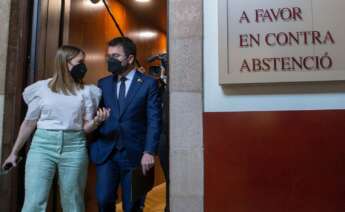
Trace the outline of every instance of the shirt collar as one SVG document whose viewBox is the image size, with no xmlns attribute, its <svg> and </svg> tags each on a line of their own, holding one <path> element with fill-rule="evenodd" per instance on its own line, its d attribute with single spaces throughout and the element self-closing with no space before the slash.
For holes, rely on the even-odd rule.
<svg viewBox="0 0 345 212">
<path fill-rule="evenodd" d="M 127 81 L 132 81 L 132 80 L 134 77 L 136 70 L 137 69 L 133 69 L 125 76 L 127 79 Z M 120 76 L 118 76 L 118 81 L 120 81 Z"/>
</svg>

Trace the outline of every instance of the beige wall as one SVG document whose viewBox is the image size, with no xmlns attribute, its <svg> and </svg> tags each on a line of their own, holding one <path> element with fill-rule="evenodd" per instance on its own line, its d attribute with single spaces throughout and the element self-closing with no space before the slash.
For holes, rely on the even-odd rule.
<svg viewBox="0 0 345 212">
<path fill-rule="evenodd" d="M 171 212 L 203 212 L 204 188 L 204 171 L 203 142 L 202 105 L 202 89 L 203 57 L 202 59 L 203 46 L 202 42 L 203 38 L 203 0 L 191 0 L 187 1 L 179 0 L 169 0 L 169 36 L 170 90 L 170 197 Z"/>
<path fill-rule="evenodd" d="M 3 121 L 4 105 L 5 83 L 6 74 L 7 54 L 8 32 L 9 27 L 10 5 L 10 0 L 4 0 L 0 1 L 0 23 L 1 27 L 0 40 L 0 161 L 1 159 L 2 136 L 3 130 Z"/>
</svg>

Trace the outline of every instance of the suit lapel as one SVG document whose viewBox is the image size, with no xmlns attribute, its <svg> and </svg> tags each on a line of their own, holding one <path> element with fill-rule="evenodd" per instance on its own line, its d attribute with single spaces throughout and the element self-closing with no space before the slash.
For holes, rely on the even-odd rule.
<svg viewBox="0 0 345 212">
<path fill-rule="evenodd" d="M 120 111 L 118 102 L 117 93 L 117 75 L 115 75 L 113 76 L 112 85 L 112 90 L 111 95 L 112 93 L 112 99 L 114 103 L 115 112 L 114 110 L 115 113 L 119 115 Z"/>
<path fill-rule="evenodd" d="M 130 87 L 126 96 L 125 104 L 124 105 L 124 109 L 120 111 L 120 117 L 122 116 L 127 109 L 129 105 L 132 101 L 137 93 L 138 89 L 140 88 L 143 83 L 142 74 L 140 72 L 136 71 L 132 81 Z"/>
</svg>

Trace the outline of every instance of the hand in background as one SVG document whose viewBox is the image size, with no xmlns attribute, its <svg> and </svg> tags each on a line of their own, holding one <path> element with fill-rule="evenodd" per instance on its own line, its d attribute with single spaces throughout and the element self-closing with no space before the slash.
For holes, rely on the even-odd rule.
<svg viewBox="0 0 345 212">
<path fill-rule="evenodd" d="M 143 74 L 147 73 L 146 72 L 146 69 L 142 66 L 137 69 L 139 71 Z"/>
</svg>

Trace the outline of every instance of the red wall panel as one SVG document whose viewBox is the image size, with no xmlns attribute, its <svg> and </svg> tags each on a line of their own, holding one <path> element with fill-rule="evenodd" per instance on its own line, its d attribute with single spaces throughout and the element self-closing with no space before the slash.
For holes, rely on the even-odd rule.
<svg viewBox="0 0 345 212">
<path fill-rule="evenodd" d="M 300 111 L 278 112 L 240 112 L 204 113 L 205 177 L 205 212 L 212 212 L 327 212 L 345 212 L 345 110 L 336 110 L 334 111 Z"/>
</svg>

